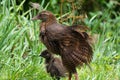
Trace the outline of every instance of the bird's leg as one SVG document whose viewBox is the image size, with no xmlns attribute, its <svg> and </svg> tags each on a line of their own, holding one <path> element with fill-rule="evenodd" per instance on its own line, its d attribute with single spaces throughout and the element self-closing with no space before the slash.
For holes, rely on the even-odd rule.
<svg viewBox="0 0 120 80">
<path fill-rule="evenodd" d="M 69 76 L 68 80 L 71 80 L 72 76 L 71 72 L 70 74 L 69 72 Z"/>
<path fill-rule="evenodd" d="M 75 80 L 79 80 L 78 77 L 78 75 L 76 71 L 74 74 L 75 78 Z"/>
</svg>

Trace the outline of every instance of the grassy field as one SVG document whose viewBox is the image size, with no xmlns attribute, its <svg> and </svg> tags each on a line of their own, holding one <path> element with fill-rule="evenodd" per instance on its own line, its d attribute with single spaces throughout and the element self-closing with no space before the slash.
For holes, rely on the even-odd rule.
<svg viewBox="0 0 120 80">
<path fill-rule="evenodd" d="M 39 21 L 34 22 L 30 20 L 35 12 L 36 11 L 31 9 L 25 12 L 22 12 L 22 15 L 19 14 L 20 9 L 24 2 L 17 6 L 14 4 L 14 0 L 12 2 L 12 4 L 10 4 L 9 0 L 6 4 L 6 0 L 1 1 L 0 10 L 0 80 L 52 80 L 50 76 L 46 73 L 44 65 L 44 61 L 43 59 L 39 57 L 40 52 L 45 49 L 45 46 L 40 42 L 39 37 Z M 90 71 L 88 67 L 86 66 L 81 67 L 81 70 L 79 67 L 78 70 L 80 80 L 120 80 L 120 15 L 115 15 L 117 14 L 109 9 L 108 9 L 103 12 L 101 11 L 91 13 L 89 18 L 85 19 L 85 24 L 89 26 L 91 29 L 91 33 L 93 34 L 97 34 L 99 35 L 98 42 L 95 43 L 94 50 L 94 54 L 93 59 L 90 65 L 94 71 Z M 63 78 L 60 80 L 67 80 L 67 78 Z M 111 18 L 111 15 L 114 15 L 114 18 Z"/>
</svg>

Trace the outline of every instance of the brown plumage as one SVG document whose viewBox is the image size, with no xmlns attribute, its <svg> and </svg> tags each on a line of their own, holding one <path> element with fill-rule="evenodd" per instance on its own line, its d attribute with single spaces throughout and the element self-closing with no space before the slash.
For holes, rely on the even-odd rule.
<svg viewBox="0 0 120 80">
<path fill-rule="evenodd" d="M 67 72 L 65 68 L 62 63 L 61 59 L 57 58 L 55 58 L 52 54 L 47 51 L 49 50 L 45 50 L 41 52 L 40 56 L 44 58 L 45 58 L 45 62 L 47 73 L 50 73 L 51 77 L 56 78 L 58 80 L 60 80 L 60 77 L 65 77 L 66 76 L 66 72 Z"/>
<path fill-rule="evenodd" d="M 72 74 L 74 74 L 75 78 L 75 80 L 78 80 L 78 75 L 76 69 L 77 66 L 80 65 L 82 66 L 84 64 L 89 64 L 92 59 L 93 52 L 91 47 L 87 39 L 88 39 L 88 35 L 85 31 L 86 29 L 84 30 L 83 26 L 75 25 L 77 26 L 72 26 L 68 27 L 60 24 L 58 23 L 55 17 L 51 12 L 47 11 L 42 11 L 42 12 L 38 14 L 38 15 L 33 18 L 33 20 L 39 19 L 43 21 L 42 22 L 40 26 L 40 38 L 41 40 L 50 52 L 52 52 L 52 53 L 60 55 L 64 66 L 65 66 L 69 73 L 69 80 L 71 80 Z M 77 28 L 80 27 L 81 27 L 82 31 L 78 31 Z"/>
</svg>

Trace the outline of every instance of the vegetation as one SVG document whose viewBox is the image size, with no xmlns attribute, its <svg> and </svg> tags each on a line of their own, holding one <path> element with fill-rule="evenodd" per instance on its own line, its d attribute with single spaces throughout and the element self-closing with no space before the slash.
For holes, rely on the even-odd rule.
<svg viewBox="0 0 120 80">
<path fill-rule="evenodd" d="M 43 59 L 39 57 L 40 52 L 45 49 L 44 45 L 40 42 L 39 37 L 39 21 L 34 22 L 30 20 L 33 16 L 33 15 L 37 14 L 37 11 L 30 8 L 27 10 L 23 10 L 23 5 L 25 2 L 25 0 L 22 0 L 18 6 L 16 3 L 17 0 L 1 0 L 0 5 L 0 76 L 0 80 L 52 80 L 50 76 L 45 72 L 44 61 Z M 93 70 L 92 73 L 87 66 L 84 66 L 80 68 L 78 68 L 79 76 L 81 80 L 120 80 L 120 14 L 120 10 L 117 6 L 117 10 L 115 5 L 120 6 L 120 4 L 119 0 L 114 1 L 110 0 L 107 2 L 103 0 L 99 1 L 100 0 L 95 0 L 100 2 L 101 9 L 90 11 L 86 14 L 90 15 L 88 16 L 89 17 L 84 19 L 84 24 L 90 27 L 91 29 L 91 33 L 94 34 L 98 34 L 99 36 L 97 43 L 95 43 L 93 60 L 90 64 Z M 51 10 L 56 16 L 59 21 L 60 17 L 60 7 L 57 6 L 58 9 L 52 9 L 56 7 L 56 3 L 59 1 L 51 2 L 55 0 L 49 0 L 46 4 L 45 0 L 41 0 L 40 5 L 44 5 L 43 7 L 44 9 Z M 63 16 L 70 12 L 72 10 L 69 3 L 66 2 L 67 6 L 65 10 L 62 11 L 65 12 L 61 15 Z M 64 22 L 61 22 L 68 25 L 71 25 L 72 20 L 68 20 Z M 64 11 L 68 8 L 69 7 L 68 12 Z M 64 80 L 68 80 L 65 78 L 61 79 Z"/>
</svg>

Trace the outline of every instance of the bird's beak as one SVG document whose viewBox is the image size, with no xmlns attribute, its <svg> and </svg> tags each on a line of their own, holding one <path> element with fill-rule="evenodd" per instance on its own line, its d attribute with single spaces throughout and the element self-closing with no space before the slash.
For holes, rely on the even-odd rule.
<svg viewBox="0 0 120 80">
<path fill-rule="evenodd" d="M 41 55 L 42 54 L 38 55 L 41 56 Z"/>
<path fill-rule="evenodd" d="M 30 20 L 36 20 L 40 19 L 39 15 L 35 16 Z"/>
<path fill-rule="evenodd" d="M 42 57 L 41 53 L 39 56 Z"/>
</svg>

